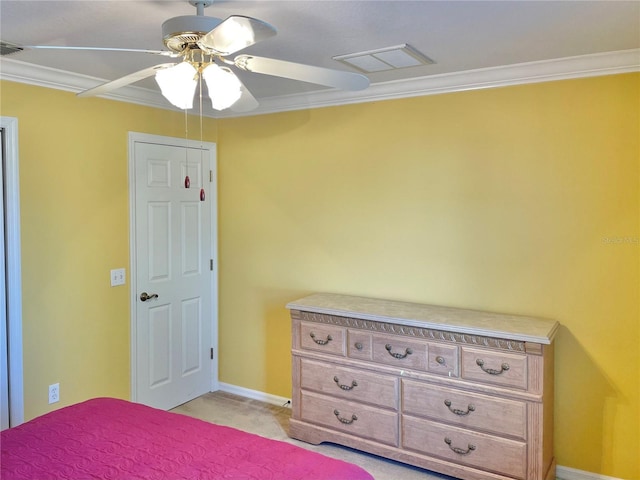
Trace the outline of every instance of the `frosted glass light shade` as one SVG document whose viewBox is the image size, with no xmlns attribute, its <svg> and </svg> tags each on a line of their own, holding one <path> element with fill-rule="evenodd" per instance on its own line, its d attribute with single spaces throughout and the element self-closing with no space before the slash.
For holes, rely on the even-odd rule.
<svg viewBox="0 0 640 480">
<path fill-rule="evenodd" d="M 191 109 L 193 106 L 193 100 L 197 85 L 197 71 L 195 67 L 186 61 L 180 63 L 175 66 L 157 71 L 155 77 L 156 81 L 160 87 L 162 95 L 171 103 L 177 107 L 183 109 Z"/>
<path fill-rule="evenodd" d="M 219 66 L 215 64 L 211 64 L 203 70 L 202 75 L 206 83 L 213 108 L 217 110 L 223 110 L 230 107 L 240 98 L 242 85 L 240 81 L 233 72 L 227 68 Z"/>
</svg>

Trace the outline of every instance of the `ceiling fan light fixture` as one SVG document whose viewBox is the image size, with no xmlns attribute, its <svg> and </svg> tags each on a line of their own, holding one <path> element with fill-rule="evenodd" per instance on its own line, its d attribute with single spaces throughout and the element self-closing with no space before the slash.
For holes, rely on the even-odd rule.
<svg viewBox="0 0 640 480">
<path fill-rule="evenodd" d="M 162 95 L 171 103 L 175 106 L 182 109 L 191 109 L 193 106 L 193 100 L 197 85 L 197 71 L 195 67 L 186 61 L 169 68 L 158 70 L 155 75 L 155 79 L 161 90 Z"/>
<path fill-rule="evenodd" d="M 206 83 L 212 106 L 215 110 L 223 110 L 228 108 L 241 98 L 241 90 L 242 84 L 233 72 L 229 69 L 225 67 L 221 67 L 212 63 L 202 70 L 202 76 Z"/>
<path fill-rule="evenodd" d="M 362 74 L 263 57 L 240 55 L 232 59 L 226 57 L 245 48 L 274 36 L 278 33 L 273 26 L 256 18 L 234 14 L 224 20 L 205 16 L 203 10 L 215 0 L 189 0 L 190 5 L 197 7 L 197 15 L 181 16 L 168 19 L 162 25 L 163 39 L 168 51 L 98 47 L 33 46 L 24 48 L 38 48 L 113 51 L 123 51 L 180 57 L 184 60 L 180 64 L 164 63 L 155 65 L 77 93 L 81 97 L 101 95 L 113 90 L 154 76 L 163 96 L 173 105 L 183 110 L 192 109 L 195 93 L 205 79 L 214 109 L 223 110 L 230 107 L 237 112 L 247 112 L 260 105 L 251 92 L 230 69 L 222 64 L 250 72 L 347 90 L 361 90 L 369 86 L 370 80 Z M 395 53 L 382 52 L 386 62 L 403 67 L 406 62 L 406 57 L 397 58 Z M 0 55 L 15 53 L 23 48 L 0 42 Z M 202 116 L 202 90 L 200 90 L 199 103 Z M 410 59 L 410 65 L 416 60 Z"/>
</svg>

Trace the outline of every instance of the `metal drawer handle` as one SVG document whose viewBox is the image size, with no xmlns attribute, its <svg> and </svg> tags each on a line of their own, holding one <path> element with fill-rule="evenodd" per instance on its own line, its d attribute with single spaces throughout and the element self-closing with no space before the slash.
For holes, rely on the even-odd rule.
<svg viewBox="0 0 640 480">
<path fill-rule="evenodd" d="M 452 451 L 460 455 L 467 455 L 476 449 L 476 446 L 472 444 L 468 444 L 468 446 L 467 450 L 461 449 L 462 448 L 452 446 L 452 440 L 447 437 L 445 437 L 444 441 L 449 447 Z"/>
<path fill-rule="evenodd" d="M 346 424 L 351 424 L 355 421 L 357 420 L 357 416 L 354 413 L 351 418 L 352 419 L 343 418 L 345 417 L 340 417 L 340 412 L 336 409 L 335 408 L 334 413 L 334 414 L 341 423 Z"/>
<path fill-rule="evenodd" d="M 327 335 L 326 340 L 318 339 L 316 339 L 316 337 L 314 333 L 312 332 L 311 331 L 310 336 L 316 344 L 321 345 L 326 345 L 332 340 L 332 336 L 331 335 Z"/>
<path fill-rule="evenodd" d="M 399 353 L 395 353 L 391 351 L 393 347 L 392 348 L 391 344 L 387 344 L 386 343 L 385 348 L 391 356 L 397 359 L 403 359 L 407 357 L 409 355 L 413 353 L 411 349 L 412 348 L 406 348 L 404 354 Z"/>
<path fill-rule="evenodd" d="M 510 367 L 508 363 L 502 363 L 501 368 L 501 370 L 497 370 L 484 367 L 484 362 L 482 359 L 478 359 L 477 358 L 476 363 L 484 372 L 489 374 L 492 375 L 499 375 L 509 370 L 511 368 Z"/>
<path fill-rule="evenodd" d="M 362 350 L 363 348 L 363 344 L 360 342 L 356 342 L 354 345 L 357 350 Z"/>
<path fill-rule="evenodd" d="M 340 389 L 347 391 L 351 390 L 355 387 L 358 386 L 357 382 L 353 379 L 351 386 L 344 384 L 340 384 L 337 376 L 334 376 L 333 380 L 337 385 Z"/>
<path fill-rule="evenodd" d="M 446 365 L 446 361 L 444 357 L 441 356 L 437 356 L 436 355 L 435 360 L 439 365 L 444 366 Z"/>
<path fill-rule="evenodd" d="M 465 411 L 451 407 L 452 403 L 450 400 L 446 399 L 445 398 L 444 403 L 452 413 L 453 413 L 460 416 L 465 416 L 474 411 L 475 411 L 475 407 L 471 404 L 469 404 L 466 411 Z"/>
</svg>

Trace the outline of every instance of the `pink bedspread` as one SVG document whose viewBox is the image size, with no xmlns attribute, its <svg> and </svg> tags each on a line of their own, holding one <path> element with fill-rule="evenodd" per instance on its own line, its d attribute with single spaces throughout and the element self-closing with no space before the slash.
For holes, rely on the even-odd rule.
<svg viewBox="0 0 640 480">
<path fill-rule="evenodd" d="M 133 480 L 138 479 L 179 480 L 202 479 L 285 480 L 374 480 L 369 474 L 359 467 L 283 442 L 272 440 L 227 427 L 117 399 L 99 398 L 54 411 L 24 424 L 1 433 L 1 465 L 0 476 L 1 480 L 94 479 L 112 479 Z"/>
</svg>

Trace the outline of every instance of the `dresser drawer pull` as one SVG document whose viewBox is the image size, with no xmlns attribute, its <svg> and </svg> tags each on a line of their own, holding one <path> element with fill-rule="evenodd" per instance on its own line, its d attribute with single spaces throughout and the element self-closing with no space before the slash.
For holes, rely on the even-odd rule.
<svg viewBox="0 0 640 480">
<path fill-rule="evenodd" d="M 359 350 L 359 351 L 363 349 L 363 344 L 360 342 L 356 342 L 354 345 L 357 350 Z"/>
<path fill-rule="evenodd" d="M 316 344 L 321 345 L 326 345 L 332 340 L 332 336 L 331 335 L 327 335 L 326 340 L 318 339 L 316 339 L 316 337 L 314 333 L 312 332 L 311 331 L 310 336 Z"/>
<path fill-rule="evenodd" d="M 444 403 L 448 408 L 451 412 L 459 416 L 465 416 L 474 411 L 475 411 L 475 407 L 471 404 L 469 404 L 466 411 L 460 410 L 461 409 L 452 408 L 452 403 L 450 400 L 446 399 L 445 398 Z"/>
<path fill-rule="evenodd" d="M 348 391 L 353 389 L 354 387 L 358 386 L 357 381 L 353 380 L 351 385 L 341 384 L 339 382 L 339 378 L 335 375 L 333 379 L 337 385 L 340 389 Z"/>
<path fill-rule="evenodd" d="M 336 409 L 335 408 L 334 413 L 334 414 L 341 423 L 346 424 L 351 424 L 355 421 L 357 420 L 357 416 L 354 413 L 351 418 L 351 419 L 340 417 L 340 412 Z"/>
<path fill-rule="evenodd" d="M 452 446 L 452 440 L 447 437 L 445 437 L 444 441 L 449 447 L 452 451 L 460 455 L 467 455 L 476 449 L 476 445 L 468 444 L 468 448 L 465 450 L 458 447 L 456 447 Z"/>
<path fill-rule="evenodd" d="M 502 363 L 501 368 L 501 370 L 497 370 L 484 367 L 484 361 L 481 359 L 477 359 L 476 364 L 485 372 L 491 375 L 499 375 L 509 370 L 510 366 L 506 363 Z"/>
<path fill-rule="evenodd" d="M 435 361 L 440 365 L 446 365 L 446 361 L 444 357 L 440 356 L 436 356 Z"/>
<path fill-rule="evenodd" d="M 412 354 L 412 352 L 411 348 L 406 348 L 404 354 L 399 353 L 395 353 L 391 351 L 393 347 L 392 348 L 391 344 L 387 344 L 386 343 L 385 348 L 391 356 L 397 359 L 403 359 L 407 357 L 408 355 Z"/>
</svg>

